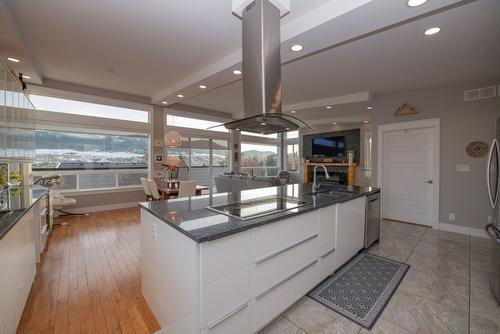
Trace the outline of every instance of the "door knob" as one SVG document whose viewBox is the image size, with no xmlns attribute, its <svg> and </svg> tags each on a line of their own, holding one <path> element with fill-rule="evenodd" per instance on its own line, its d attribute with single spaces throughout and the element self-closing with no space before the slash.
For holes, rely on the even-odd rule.
<svg viewBox="0 0 500 334">
<path fill-rule="evenodd" d="M 433 180 L 432 180 L 423 181 L 426 183 L 431 184 L 433 183 Z"/>
</svg>

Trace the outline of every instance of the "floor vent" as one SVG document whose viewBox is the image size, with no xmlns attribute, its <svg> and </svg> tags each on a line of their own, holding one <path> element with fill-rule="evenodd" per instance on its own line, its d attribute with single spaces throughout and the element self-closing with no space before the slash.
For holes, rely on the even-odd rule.
<svg viewBox="0 0 500 334">
<path fill-rule="evenodd" d="M 464 93 L 464 101 L 470 101 L 489 98 L 495 97 L 497 93 L 497 87 L 495 86 L 488 86 L 490 87 L 476 88 L 478 89 L 465 90 Z"/>
</svg>

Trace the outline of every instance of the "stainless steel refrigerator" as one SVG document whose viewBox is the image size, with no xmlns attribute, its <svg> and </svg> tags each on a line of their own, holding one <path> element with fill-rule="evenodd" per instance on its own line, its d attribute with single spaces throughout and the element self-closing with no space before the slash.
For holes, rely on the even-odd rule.
<svg viewBox="0 0 500 334">
<path fill-rule="evenodd" d="M 499 201 L 500 189 L 500 149 L 499 145 L 500 137 L 500 118 L 496 120 L 495 137 L 492 142 L 488 155 L 486 175 L 487 179 L 487 185 L 488 195 L 492 211 L 492 222 L 485 227 L 487 233 L 495 242 L 496 246 L 494 250 L 494 256 L 493 269 L 490 278 L 490 286 L 500 306 L 500 205 Z"/>
</svg>

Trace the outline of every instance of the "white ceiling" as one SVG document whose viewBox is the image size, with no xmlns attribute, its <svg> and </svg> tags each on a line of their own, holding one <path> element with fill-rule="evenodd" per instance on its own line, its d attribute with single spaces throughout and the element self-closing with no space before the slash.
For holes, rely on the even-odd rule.
<svg viewBox="0 0 500 334">
<path fill-rule="evenodd" d="M 33 83 L 63 82 L 146 97 L 157 103 L 164 99 L 174 103 L 181 100 L 174 96 L 179 93 L 187 95 L 182 104 L 225 112 L 236 117 L 242 113 L 242 82 L 232 74 L 232 69 L 241 67 L 241 21 L 231 14 L 231 0 L 151 0 L 147 2 L 123 0 L 50 0 L 4 0 L 0 5 L 0 57 L 14 56 L 23 60 L 20 64 L 11 64 L 15 69 L 31 76 Z M 364 92 L 381 93 L 437 85 L 500 78 L 500 19 L 500 0 L 430 0 L 422 7 L 408 8 L 405 0 L 291 0 L 291 13 L 282 20 L 283 91 L 286 111 L 298 104 L 303 106 L 296 115 L 307 119 L 340 118 L 355 114 L 359 119 L 367 117 L 366 107 L 370 102 L 357 99 L 326 111 L 317 101 L 334 100 L 340 96 Z M 422 32 L 431 25 L 438 25 L 443 29 L 437 36 L 425 37 Z M 288 48 L 298 41 L 306 47 L 303 52 L 291 53 Z M 198 88 L 199 83 L 207 84 L 210 88 L 204 91 Z"/>
</svg>

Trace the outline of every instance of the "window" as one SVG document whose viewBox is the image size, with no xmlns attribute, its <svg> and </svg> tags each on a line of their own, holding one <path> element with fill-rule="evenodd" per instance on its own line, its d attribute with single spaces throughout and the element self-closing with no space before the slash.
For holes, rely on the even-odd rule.
<svg viewBox="0 0 500 334">
<path fill-rule="evenodd" d="M 167 148 L 167 164 L 170 166 L 177 166 L 179 169 L 178 180 L 195 180 L 198 184 L 210 187 L 215 185 L 214 177 L 220 174 L 230 171 L 230 157 L 229 142 L 226 140 L 220 140 L 204 138 L 183 138 L 182 147 L 178 148 Z"/>
<path fill-rule="evenodd" d="M 221 122 L 216 122 L 210 121 L 194 118 L 184 117 L 172 115 L 167 115 L 167 126 L 173 126 L 189 128 L 195 129 L 206 130 L 221 132 L 228 132 L 228 130 L 223 126 Z M 217 126 L 216 128 L 209 129 L 207 128 Z"/>
<path fill-rule="evenodd" d="M 35 159 L 32 168 L 35 179 L 49 172 L 56 172 L 62 175 L 62 189 L 83 190 L 124 187 L 140 185 L 140 177 L 147 177 L 149 136 L 143 134 L 123 135 L 79 133 L 75 132 L 45 131 L 38 130 L 35 134 Z"/>
<path fill-rule="evenodd" d="M 287 147 L 287 170 L 292 171 L 297 171 L 299 168 L 300 159 L 299 158 L 299 145 L 297 144 L 288 144 Z"/>
<path fill-rule="evenodd" d="M 286 133 L 286 139 L 294 139 L 298 138 L 299 135 L 298 130 L 296 131 L 291 131 Z"/>
<path fill-rule="evenodd" d="M 250 132 L 241 131 L 241 135 L 246 136 L 252 136 L 268 138 L 273 139 L 277 139 L 277 135 L 276 133 L 272 134 L 268 134 L 268 135 L 256 133 Z"/>
<path fill-rule="evenodd" d="M 241 143 L 241 172 L 256 176 L 274 176 L 278 175 L 278 149 L 277 145 L 269 145 L 249 143 Z"/>
<path fill-rule="evenodd" d="M 31 95 L 30 98 L 36 109 L 40 110 L 86 116 L 115 119 L 131 121 L 147 123 L 149 120 L 149 112 L 147 111 L 125 108 L 99 104 L 78 101 L 45 96 L 35 95 Z"/>
</svg>

